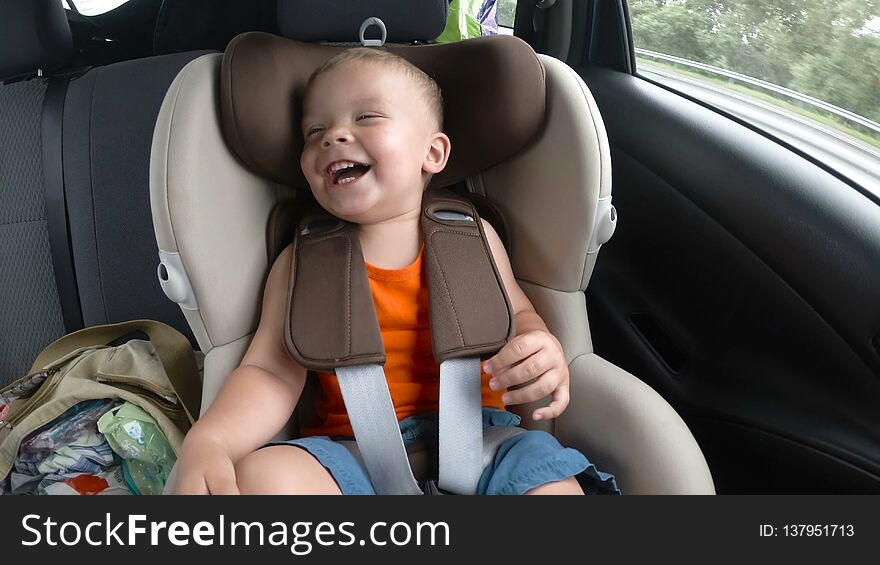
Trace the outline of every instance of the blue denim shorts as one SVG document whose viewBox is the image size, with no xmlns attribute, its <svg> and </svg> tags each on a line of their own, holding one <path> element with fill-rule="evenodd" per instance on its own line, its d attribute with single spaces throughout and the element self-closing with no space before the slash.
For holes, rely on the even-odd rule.
<svg viewBox="0 0 880 565">
<path fill-rule="evenodd" d="M 575 449 L 562 447 L 553 435 L 542 431 L 529 431 L 509 438 L 500 445 L 493 462 L 484 469 L 479 482 L 476 495 L 519 495 L 541 485 L 575 476 L 586 494 L 620 494 L 614 477 L 597 469 L 585 456 Z M 262 446 L 290 445 L 305 449 L 329 471 L 344 495 L 371 495 L 375 494 L 366 471 L 348 449 L 334 440 L 354 439 L 350 437 L 311 436 L 304 438 L 272 442 Z M 437 415 L 416 415 L 399 422 L 401 434 L 405 444 L 437 438 Z M 498 426 L 517 426 L 520 422 L 519 416 L 507 411 L 491 408 L 483 408 L 483 427 Z"/>
</svg>

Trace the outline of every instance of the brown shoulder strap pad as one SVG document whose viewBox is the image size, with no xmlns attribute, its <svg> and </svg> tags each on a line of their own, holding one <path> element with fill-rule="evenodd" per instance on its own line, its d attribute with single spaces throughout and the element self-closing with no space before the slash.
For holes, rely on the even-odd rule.
<svg viewBox="0 0 880 565">
<path fill-rule="evenodd" d="M 447 190 L 429 190 L 423 195 L 421 224 L 424 240 L 430 303 L 430 322 L 434 355 L 438 362 L 454 358 L 490 355 L 500 349 L 514 334 L 515 329 L 512 308 L 495 264 L 477 212 L 469 201 Z"/>
<path fill-rule="evenodd" d="M 284 336 L 289 353 L 299 364 L 308 369 L 331 372 L 338 367 L 370 363 L 385 364 L 385 353 L 356 227 L 338 219 L 322 210 L 316 210 L 303 215 L 294 238 Z"/>
</svg>

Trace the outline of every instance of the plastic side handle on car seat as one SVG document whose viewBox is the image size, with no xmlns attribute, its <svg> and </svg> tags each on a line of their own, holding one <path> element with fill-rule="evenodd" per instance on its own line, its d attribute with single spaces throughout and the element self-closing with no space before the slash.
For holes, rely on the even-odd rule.
<svg viewBox="0 0 880 565">
<path fill-rule="evenodd" d="M 596 253 L 604 243 L 610 240 L 616 228 L 617 218 L 616 208 L 612 205 L 612 196 L 607 196 L 598 200 L 594 224 L 588 249 L 588 253 Z"/>
<path fill-rule="evenodd" d="M 198 310 L 198 305 L 185 268 L 178 253 L 159 250 L 160 263 L 157 268 L 157 273 L 162 290 L 169 299 L 187 310 Z"/>
</svg>

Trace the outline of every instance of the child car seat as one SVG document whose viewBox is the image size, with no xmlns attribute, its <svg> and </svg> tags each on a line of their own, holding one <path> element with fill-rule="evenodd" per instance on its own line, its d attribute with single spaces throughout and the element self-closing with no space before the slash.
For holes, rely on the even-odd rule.
<svg viewBox="0 0 880 565">
<path fill-rule="evenodd" d="M 512 266 L 521 286 L 564 349 L 571 373 L 571 405 L 558 420 L 535 423 L 524 417 L 524 425 L 553 432 L 562 443 L 582 450 L 600 467 L 615 474 L 624 493 L 714 493 L 714 486 L 705 459 L 686 425 L 670 406 L 646 384 L 593 353 L 584 294 L 600 244 L 611 234 L 601 233 L 614 212 L 610 205 L 610 156 L 603 124 L 591 94 L 578 76 L 561 61 L 539 55 L 531 62 L 544 71 L 544 79 L 523 84 L 504 53 L 524 46 L 517 38 L 485 38 L 444 46 L 395 47 L 395 52 L 420 65 L 429 64 L 436 49 L 457 50 L 435 64 L 456 67 L 455 81 L 443 84 L 448 128 L 456 149 L 446 171 L 434 179 L 433 185 L 449 185 L 464 173 L 468 191 L 491 201 L 505 223 Z M 179 304 L 206 356 L 202 408 L 209 406 L 223 381 L 239 363 L 259 321 L 261 291 L 271 262 L 266 233 L 268 219 L 276 202 L 293 197 L 294 187 L 306 188 L 297 166 L 299 154 L 291 148 L 298 134 L 296 102 L 311 71 L 340 48 L 299 43 L 265 34 L 245 34 L 232 42 L 224 55 L 205 55 L 183 68 L 167 93 L 154 133 L 151 166 L 151 197 L 160 259 L 160 278 L 168 296 Z M 494 119 L 516 119 L 526 114 L 539 116 L 534 136 L 513 151 L 484 144 L 492 132 L 486 122 L 463 120 L 467 107 L 471 116 L 490 115 Z M 541 108 L 525 108 L 512 91 L 540 90 Z M 257 118 L 224 127 L 222 121 L 231 108 L 250 111 Z M 525 405 L 514 410 L 526 415 L 536 407 Z M 483 91 L 467 89 L 479 83 Z"/>
</svg>

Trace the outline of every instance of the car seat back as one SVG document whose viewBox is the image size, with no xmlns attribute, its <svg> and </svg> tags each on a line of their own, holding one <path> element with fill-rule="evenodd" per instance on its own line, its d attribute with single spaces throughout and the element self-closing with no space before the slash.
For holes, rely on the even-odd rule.
<svg viewBox="0 0 880 565">
<path fill-rule="evenodd" d="M 3 16 L 0 20 L 0 160 L 0 308 L 0 387 L 25 373 L 36 355 L 49 343 L 65 332 L 65 322 L 53 269 L 46 196 L 45 179 L 50 173 L 60 177 L 60 162 L 44 163 L 43 154 L 47 150 L 60 153 L 60 138 L 52 146 L 43 130 L 57 124 L 50 132 L 60 137 L 60 114 L 65 92 L 56 93 L 52 102 L 52 123 L 46 117 L 45 106 L 49 75 L 66 63 L 74 52 L 71 34 L 61 3 L 50 0 L 14 0 L 3 3 Z"/>
<path fill-rule="evenodd" d="M 486 38 L 453 45 L 390 48 L 419 64 L 433 64 L 431 53 L 445 49 L 458 50 L 456 58 L 447 60 L 453 80 L 447 83 L 438 75 L 446 99 L 450 135 L 459 158 L 433 180 L 441 186 L 463 181 L 470 192 L 488 198 L 499 211 L 509 235 L 509 255 L 519 282 L 564 349 L 571 368 L 573 400 L 563 419 L 539 424 L 596 459 L 597 465 L 616 473 L 625 492 L 713 492 L 711 478 L 701 452 L 681 419 L 651 388 L 593 354 L 584 295 L 599 246 L 610 236 L 614 218 L 610 202 L 610 155 L 602 121 L 588 88 L 566 64 L 548 57 L 531 55 L 532 72 L 524 72 L 503 55 L 507 47 L 485 58 L 486 66 L 475 67 L 470 53 L 503 43 L 517 50 L 526 45 L 514 38 Z M 293 148 L 298 134 L 296 80 L 304 81 L 315 67 L 340 47 L 297 44 L 295 59 L 285 56 L 293 42 L 264 34 L 246 34 L 231 43 L 223 59 L 212 54 L 195 60 L 181 71 L 166 96 L 154 134 L 151 186 L 154 219 L 162 260 L 160 271 L 167 294 L 180 305 L 206 355 L 203 411 L 240 360 L 259 321 L 260 294 L 269 267 L 266 226 L 275 202 L 291 199 L 306 186 L 299 175 L 299 155 Z M 481 111 L 511 122 L 534 119 L 535 129 L 518 144 L 508 145 L 509 135 L 493 136 L 492 126 L 479 118 Z M 467 88 L 474 75 L 498 78 L 500 87 L 485 92 Z M 592 407 L 592 398 L 609 404 L 602 422 L 577 405 Z M 256 129 L 240 112 L 250 113 L 266 126 Z M 538 97 L 521 97 L 512 92 L 540 90 Z M 228 82 L 240 63 L 241 83 Z M 453 110 L 459 108 L 478 118 L 469 121 Z M 520 406 L 519 413 L 530 413 L 534 406 Z M 261 93 L 275 100 L 270 104 L 260 99 Z"/>
<path fill-rule="evenodd" d="M 86 327 L 143 318 L 160 320 L 190 335 L 189 329 L 178 308 L 166 300 L 154 275 L 156 248 L 149 203 L 149 157 L 155 120 L 169 83 L 187 62 L 205 51 L 144 58 L 96 67 L 77 66 L 65 10 L 57 0 L 16 0 L 3 3 L 4 19 L 0 21 L 0 111 L 0 186 L 0 262 L 4 267 L 0 280 L 0 384 L 24 374 L 37 352 L 62 334 Z"/>
</svg>

